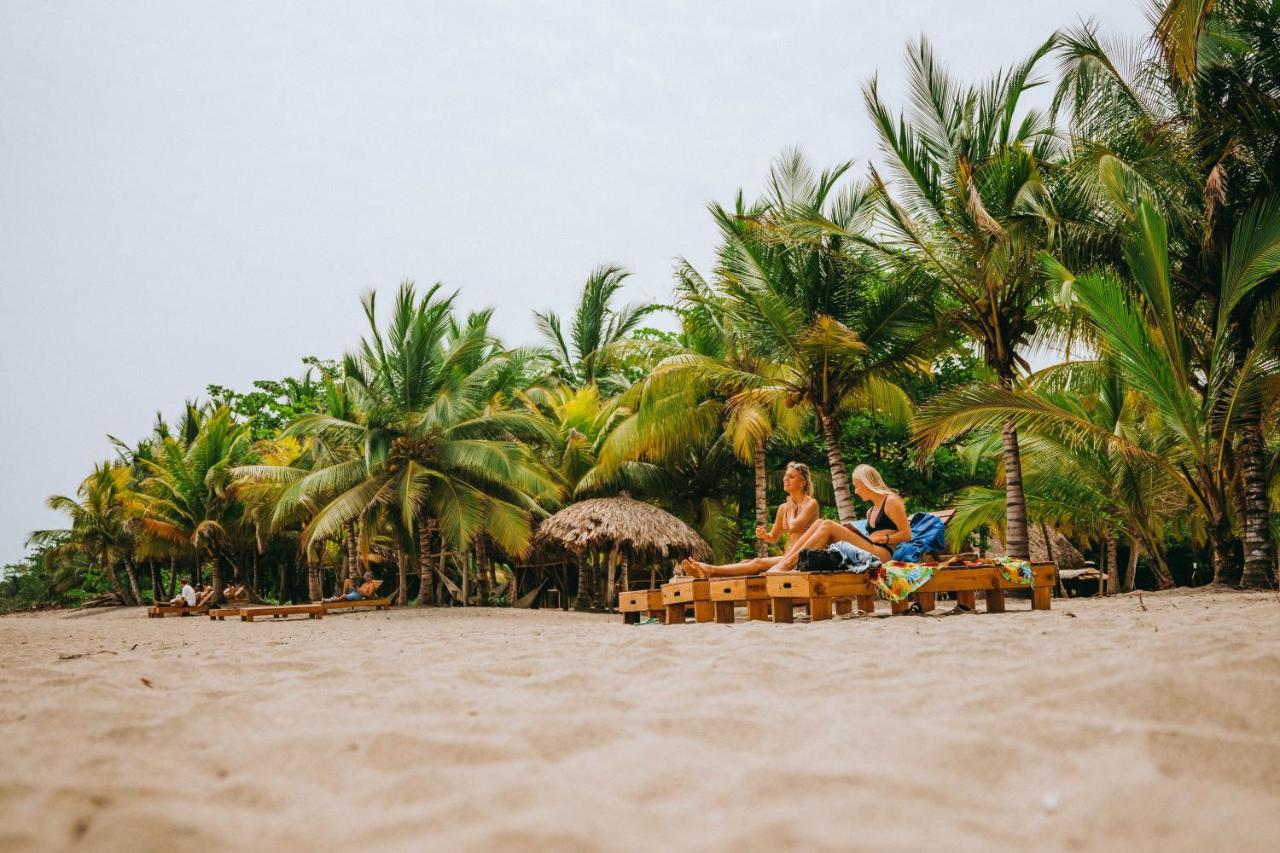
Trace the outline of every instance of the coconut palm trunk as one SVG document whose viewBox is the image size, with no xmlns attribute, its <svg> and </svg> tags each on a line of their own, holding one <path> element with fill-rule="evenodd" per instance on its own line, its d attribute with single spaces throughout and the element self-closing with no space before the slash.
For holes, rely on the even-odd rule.
<svg viewBox="0 0 1280 853">
<path fill-rule="evenodd" d="M 840 521 L 846 523 L 855 520 L 856 512 L 853 502 L 850 481 L 839 449 L 837 423 L 833 414 L 817 409 L 827 450 L 830 473 Z M 1024 553 L 1026 537 L 1024 517 L 1023 531 Z"/>
<path fill-rule="evenodd" d="M 324 597 L 321 580 L 320 567 L 317 561 L 308 557 L 307 560 L 307 579 L 309 600 L 313 602 L 318 602 Z"/>
<path fill-rule="evenodd" d="M 1017 433 L 1012 424 L 1006 423 L 1002 430 L 1003 457 L 1006 493 L 1006 545 L 1009 556 L 1020 559 L 1029 559 L 1029 542 L 1026 511 L 1026 505 L 1022 479 L 1022 467 Z"/>
<path fill-rule="evenodd" d="M 176 557 L 171 554 L 169 562 L 169 577 L 168 590 L 166 598 L 171 600 L 176 595 L 178 571 Z"/>
<path fill-rule="evenodd" d="M 212 560 L 211 575 L 211 585 L 213 589 L 213 596 L 212 601 L 214 604 L 223 602 L 224 577 L 222 561 L 218 556 L 214 555 Z"/>
<path fill-rule="evenodd" d="M 431 548 L 435 525 L 434 519 L 430 518 L 425 512 L 419 512 L 418 517 L 419 547 L 418 564 L 420 580 L 417 602 L 418 606 L 425 606 L 428 602 L 428 596 L 433 592 L 433 569 L 431 561 Z"/>
<path fill-rule="evenodd" d="M 1142 549 L 1139 543 L 1133 539 L 1129 539 L 1129 555 L 1122 582 L 1121 590 L 1124 592 L 1132 591 L 1135 587 L 1137 566 Z"/>
<path fill-rule="evenodd" d="M 359 574 L 358 567 L 356 522 L 352 520 L 344 524 L 344 552 L 343 569 L 345 577 L 351 577 Z"/>
<path fill-rule="evenodd" d="M 396 553 L 397 571 L 397 582 L 396 605 L 403 607 L 406 603 L 407 599 L 408 561 L 408 556 L 404 551 L 397 549 Z"/>
<path fill-rule="evenodd" d="M 1251 415 L 1241 426 L 1241 448 L 1243 483 L 1243 566 L 1240 585 L 1245 588 L 1274 588 L 1278 583 L 1275 547 L 1271 537 L 1270 520 L 1270 509 L 1267 490 L 1267 456 L 1265 443 L 1258 418 Z"/>
<path fill-rule="evenodd" d="M 148 559 L 148 565 L 152 590 L 152 595 L 153 601 L 158 602 L 163 601 L 163 585 L 160 571 L 154 559 Z"/>
<path fill-rule="evenodd" d="M 753 452 L 754 475 L 755 481 L 755 509 L 756 523 L 758 527 L 767 527 L 767 483 L 766 456 L 763 440 L 756 443 Z M 768 543 L 757 537 L 756 544 L 756 555 L 761 558 L 768 555 Z"/>
<path fill-rule="evenodd" d="M 1108 536 L 1106 544 L 1107 577 L 1108 575 L 1107 588 L 1112 595 L 1120 590 L 1121 577 L 1118 562 L 1118 542 L 1115 536 Z"/>
<path fill-rule="evenodd" d="M 130 590 L 134 604 L 141 604 L 143 600 L 138 582 L 136 568 L 131 556 L 125 556 L 124 562 Z"/>
</svg>

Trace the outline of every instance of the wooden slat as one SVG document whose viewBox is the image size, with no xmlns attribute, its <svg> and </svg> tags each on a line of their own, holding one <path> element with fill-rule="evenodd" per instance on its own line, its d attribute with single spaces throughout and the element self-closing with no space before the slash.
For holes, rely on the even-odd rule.
<svg viewBox="0 0 1280 853">
<path fill-rule="evenodd" d="M 277 616 L 284 617 L 292 615 L 306 615 L 310 618 L 318 619 L 323 617 L 325 610 L 324 605 L 313 604 L 309 605 L 294 605 L 245 608 L 240 611 L 240 620 L 251 622 L 258 618 L 269 616 L 273 617 Z"/>
<path fill-rule="evenodd" d="M 618 592 L 618 609 L 624 613 L 646 613 L 651 610 L 662 610 L 662 589 L 634 589 L 629 592 Z"/>
<path fill-rule="evenodd" d="M 711 601 L 746 601 L 768 597 L 767 578 L 760 576 L 751 577 L 714 579 L 709 583 Z"/>
<path fill-rule="evenodd" d="M 149 617 L 154 617 L 161 618 L 172 615 L 201 615 L 206 613 L 209 609 L 208 605 L 204 605 L 193 607 L 161 605 L 156 605 L 148 608 L 147 612 Z"/>
<path fill-rule="evenodd" d="M 675 581 L 665 584 L 661 587 L 662 599 L 665 605 L 669 605 L 677 603 L 691 603 L 697 601 L 705 601 L 710 599 L 709 581 L 702 579 L 688 579 Z"/>
<path fill-rule="evenodd" d="M 322 606 L 327 610 L 342 609 L 349 609 L 361 607 L 373 607 L 376 609 L 387 609 L 391 606 L 391 602 L 390 598 L 364 598 L 366 599 L 348 600 L 345 599 L 332 602 L 321 602 Z"/>
<path fill-rule="evenodd" d="M 853 597 L 875 593 L 875 588 L 864 574 L 842 573 L 817 573 L 783 572 L 766 575 L 768 594 L 773 597 L 793 597 L 798 598 L 829 597 L 834 598 Z"/>
<path fill-rule="evenodd" d="M 1030 589 L 1025 585 L 1016 581 L 1005 580 L 996 566 L 986 568 L 960 568 L 940 570 L 925 584 L 917 591 L 930 593 L 947 592 L 978 591 L 993 589 Z M 1054 563 L 1038 563 L 1033 565 L 1034 587 L 1054 586 Z"/>
</svg>

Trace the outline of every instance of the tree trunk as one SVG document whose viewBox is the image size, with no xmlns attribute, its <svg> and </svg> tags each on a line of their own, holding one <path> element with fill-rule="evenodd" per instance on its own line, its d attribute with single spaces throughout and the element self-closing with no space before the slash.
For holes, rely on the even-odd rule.
<svg viewBox="0 0 1280 853">
<path fill-rule="evenodd" d="M 831 479 L 836 501 L 838 514 L 841 522 L 846 523 L 855 520 L 856 515 L 849 478 L 839 449 L 837 425 L 833 416 L 819 409 L 818 414 L 826 445 Z"/>
<path fill-rule="evenodd" d="M 1129 545 L 1130 549 L 1127 563 L 1123 578 L 1121 589 L 1125 592 L 1131 591 L 1135 588 L 1136 576 L 1136 571 L 1141 551 L 1141 547 L 1136 540 L 1130 539 Z"/>
<path fill-rule="evenodd" d="M 755 486 L 755 514 L 757 527 L 767 527 L 768 523 L 767 514 L 767 481 L 766 456 L 763 440 L 755 446 L 753 453 L 754 474 Z M 757 557 L 764 557 L 768 555 L 768 543 L 757 537 L 755 548 Z"/>
<path fill-rule="evenodd" d="M 472 558 L 470 553 L 462 552 L 460 555 L 459 565 L 461 577 L 461 591 L 462 605 L 464 608 L 469 606 L 470 584 L 469 580 Z"/>
<path fill-rule="evenodd" d="M 169 573 L 170 571 L 168 590 L 166 600 L 172 600 L 176 595 L 178 574 L 176 556 L 171 555 L 169 562 Z"/>
<path fill-rule="evenodd" d="M 618 546 L 616 543 L 607 556 L 607 579 L 605 591 L 605 608 L 611 612 L 617 599 L 617 589 L 616 574 L 618 555 Z"/>
<path fill-rule="evenodd" d="M 224 583 L 222 565 L 222 560 L 215 556 L 212 562 L 211 583 L 213 590 L 213 594 L 212 603 L 217 604 L 223 602 L 223 591 Z"/>
<path fill-rule="evenodd" d="M 323 592 L 321 580 L 321 570 L 318 562 L 307 555 L 307 572 L 308 594 L 310 602 L 317 602 L 323 599 Z"/>
<path fill-rule="evenodd" d="M 592 574 L 589 563 L 589 556 L 585 558 L 579 555 L 576 562 L 578 571 L 575 610 L 582 612 L 590 611 L 592 607 Z"/>
<path fill-rule="evenodd" d="M 1004 545 L 1010 556 L 1020 560 L 1026 560 L 1032 555 L 1027 537 L 1027 499 L 1022 490 L 1022 455 L 1018 448 L 1018 432 L 1011 423 L 1006 423 L 1001 431 L 1004 447 L 1004 504 L 1005 524 Z"/>
<path fill-rule="evenodd" d="M 397 547 L 396 551 L 397 571 L 397 592 L 395 602 L 397 606 L 405 606 L 407 599 L 408 563 L 408 555 Z"/>
<path fill-rule="evenodd" d="M 620 582 L 620 589 L 623 591 L 630 591 L 629 564 L 629 559 L 626 553 L 621 553 Z"/>
<path fill-rule="evenodd" d="M 143 600 L 137 578 L 136 566 L 131 556 L 125 556 L 124 561 L 127 576 L 132 597 L 135 604 L 141 604 Z"/>
<path fill-rule="evenodd" d="M 434 519 L 427 516 L 425 512 L 419 511 L 418 516 L 418 542 L 419 546 L 418 563 L 420 583 L 417 600 L 418 606 L 425 606 L 428 602 L 428 597 L 433 591 L 433 570 L 431 558 L 431 548 L 435 525 Z"/>
<path fill-rule="evenodd" d="M 343 554 L 343 577 L 353 577 L 360 574 L 358 563 L 357 548 L 356 525 L 355 520 L 344 523 Z"/>
<path fill-rule="evenodd" d="M 1121 589 L 1120 583 L 1121 579 L 1118 563 L 1118 542 L 1114 536 L 1108 536 L 1106 543 L 1107 577 L 1107 589 L 1110 594 L 1114 594 Z"/>
<path fill-rule="evenodd" d="M 150 577 L 153 601 L 159 603 L 165 600 L 163 594 L 163 585 L 160 571 L 154 559 L 149 559 L 147 561 Z"/>
<path fill-rule="evenodd" d="M 1276 566 L 1276 553 L 1270 527 L 1270 509 L 1267 488 L 1267 452 L 1260 425 L 1255 412 L 1241 426 L 1241 444 L 1240 451 L 1243 473 L 1243 567 L 1240 584 L 1244 588 L 1273 588 L 1277 585 Z"/>
</svg>

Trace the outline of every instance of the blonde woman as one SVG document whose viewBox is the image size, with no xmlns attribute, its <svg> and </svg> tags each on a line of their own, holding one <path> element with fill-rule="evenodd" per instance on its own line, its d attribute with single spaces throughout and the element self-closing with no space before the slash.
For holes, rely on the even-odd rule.
<svg viewBox="0 0 1280 853">
<path fill-rule="evenodd" d="M 781 572 L 794 570 L 801 550 L 821 549 L 837 541 L 848 542 L 884 561 L 890 560 L 895 546 L 911 539 L 911 528 L 904 504 L 898 493 L 889 487 L 875 468 L 864 464 L 856 467 L 852 473 L 853 488 L 860 499 L 870 501 L 872 505 L 867 514 L 867 531 L 866 536 L 852 526 L 828 520 L 819 521 L 779 559 L 768 571 Z"/>
<path fill-rule="evenodd" d="M 756 539 L 770 543 L 776 542 L 785 534 L 788 538 L 788 545 L 784 553 L 789 554 L 818 518 L 820 506 L 812 494 L 811 476 L 808 466 L 802 463 L 790 462 L 783 476 L 783 487 L 788 497 L 778 508 L 772 528 L 767 531 L 762 525 L 756 528 Z M 737 563 L 717 566 L 690 560 L 684 561 L 681 566 L 686 574 L 696 577 L 726 577 L 755 575 L 769 569 L 779 561 L 781 557 L 761 557 Z"/>
</svg>

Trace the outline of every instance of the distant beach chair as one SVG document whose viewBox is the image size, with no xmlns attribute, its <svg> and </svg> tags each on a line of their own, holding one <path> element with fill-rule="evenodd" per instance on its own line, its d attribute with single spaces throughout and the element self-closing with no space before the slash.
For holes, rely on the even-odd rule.
<svg viewBox="0 0 1280 853">
<path fill-rule="evenodd" d="M 162 618 L 166 616 L 181 616 L 200 615 L 206 613 L 209 609 L 209 605 L 199 605 L 191 607 L 184 605 L 169 605 L 156 605 L 148 607 L 147 612 L 148 617 L 153 618 Z"/>
<path fill-rule="evenodd" d="M 337 610 L 350 610 L 363 607 L 371 607 L 377 610 L 389 609 L 391 605 L 391 600 L 390 596 L 349 600 L 345 599 L 320 603 L 326 612 Z"/>
</svg>

